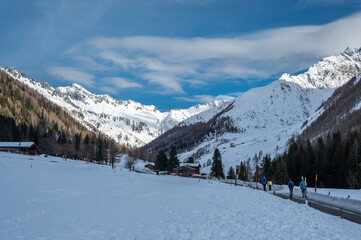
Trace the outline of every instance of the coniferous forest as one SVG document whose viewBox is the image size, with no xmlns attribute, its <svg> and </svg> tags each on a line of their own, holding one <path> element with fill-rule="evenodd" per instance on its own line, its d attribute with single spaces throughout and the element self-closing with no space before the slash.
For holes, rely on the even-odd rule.
<svg viewBox="0 0 361 240">
<path fill-rule="evenodd" d="M 0 71 L 0 141 L 32 141 L 36 143 L 42 153 L 57 156 L 65 156 L 76 159 L 85 159 L 99 163 L 112 163 L 116 154 L 127 150 L 116 144 L 108 138 L 102 135 L 90 131 L 72 117 L 60 107 L 53 103 L 37 92 L 19 81 L 15 80 L 3 71 Z"/>
<path fill-rule="evenodd" d="M 310 140 L 294 139 L 290 140 L 288 150 L 281 155 L 277 156 L 272 161 L 267 154 L 262 160 L 261 165 L 263 168 L 263 174 L 268 178 L 279 184 L 286 184 L 290 177 L 298 185 L 302 175 L 307 178 L 308 186 L 315 186 L 316 176 L 317 173 L 317 187 L 340 188 L 361 188 L 361 163 L 360 156 L 361 152 L 360 143 L 360 131 L 355 130 L 343 135 L 338 131 L 328 134 L 326 138 L 319 138 L 312 142 Z"/>
</svg>

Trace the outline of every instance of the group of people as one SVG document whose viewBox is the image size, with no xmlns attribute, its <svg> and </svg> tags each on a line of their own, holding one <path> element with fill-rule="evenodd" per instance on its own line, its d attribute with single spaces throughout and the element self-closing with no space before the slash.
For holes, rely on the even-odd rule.
<svg viewBox="0 0 361 240">
<path fill-rule="evenodd" d="M 307 184 L 304 179 L 302 175 L 301 179 L 299 187 L 300 187 L 302 193 L 302 197 L 305 198 L 307 197 Z M 294 184 L 292 180 L 293 179 L 290 179 L 288 185 L 290 194 L 289 195 L 291 200 L 293 196 L 293 189 L 295 185 Z"/>
<path fill-rule="evenodd" d="M 302 193 L 302 197 L 305 198 L 307 197 L 307 184 L 305 180 L 302 175 L 301 179 L 299 187 L 300 187 Z M 266 191 L 266 186 L 268 183 L 269 187 L 269 190 L 271 190 L 272 181 L 267 181 L 266 177 L 263 177 L 261 182 L 263 185 L 264 191 Z M 291 178 L 288 183 L 289 190 L 290 194 L 289 195 L 291 200 L 293 196 L 293 190 L 295 185 L 294 184 Z"/>
<path fill-rule="evenodd" d="M 264 191 L 266 191 L 266 185 L 269 185 L 269 191 L 271 191 L 272 187 L 272 182 L 270 179 L 269 181 L 265 178 L 267 177 L 263 177 L 262 182 L 261 180 L 262 185 L 263 183 Z"/>
</svg>

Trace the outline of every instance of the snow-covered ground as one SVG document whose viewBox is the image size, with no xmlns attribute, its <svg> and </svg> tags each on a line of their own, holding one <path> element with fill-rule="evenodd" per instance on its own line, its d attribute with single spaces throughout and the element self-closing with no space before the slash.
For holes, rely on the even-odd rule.
<svg viewBox="0 0 361 240">
<path fill-rule="evenodd" d="M 115 172 L 108 166 L 103 166 L 76 161 L 64 161 L 59 158 L 32 157 L 0 152 L 0 239 L 169 239 L 359 239 L 361 232 L 360 225 L 312 209 L 307 206 L 273 196 L 264 192 L 242 187 L 236 187 L 222 183 L 196 179 L 135 173 L 117 168 Z"/>
<path fill-rule="evenodd" d="M 316 192 L 321 194 L 323 195 L 327 195 L 340 198 L 347 198 L 359 200 L 361 201 L 361 189 L 356 190 L 354 189 L 335 189 L 321 188 L 317 188 L 317 190 Z M 313 188 L 308 188 L 308 192 L 313 192 L 316 190 Z"/>
</svg>

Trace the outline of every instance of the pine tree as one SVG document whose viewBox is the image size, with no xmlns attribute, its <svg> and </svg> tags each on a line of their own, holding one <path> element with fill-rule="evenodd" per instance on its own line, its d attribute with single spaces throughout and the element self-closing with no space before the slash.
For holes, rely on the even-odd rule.
<svg viewBox="0 0 361 240">
<path fill-rule="evenodd" d="M 84 139 L 84 144 L 87 145 L 90 143 L 90 138 L 88 134 L 87 134 Z"/>
<path fill-rule="evenodd" d="M 194 163 L 195 162 L 193 157 L 189 157 L 187 161 L 187 163 Z"/>
<path fill-rule="evenodd" d="M 75 134 L 75 138 L 74 145 L 75 151 L 79 151 L 79 149 L 81 142 L 81 134 Z"/>
<path fill-rule="evenodd" d="M 223 170 L 222 161 L 221 155 L 217 147 L 214 152 L 214 154 L 212 160 L 213 160 L 212 165 L 211 171 L 212 171 L 214 177 L 219 178 L 225 179 L 224 178 L 224 174 Z"/>
<path fill-rule="evenodd" d="M 227 179 L 235 179 L 236 177 L 235 172 L 233 167 L 231 166 L 229 169 L 228 173 L 227 174 Z"/>
<path fill-rule="evenodd" d="M 166 170 L 167 166 L 167 164 L 168 160 L 166 155 L 162 149 L 158 154 L 156 158 L 155 165 L 156 169 L 162 171 Z"/>
<path fill-rule="evenodd" d="M 272 175 L 271 160 L 270 155 L 266 154 L 262 160 L 262 163 L 261 164 L 263 168 L 263 172 L 264 176 L 268 179 L 270 179 Z"/>
<path fill-rule="evenodd" d="M 100 135 L 99 134 L 98 143 L 96 146 L 96 154 L 95 158 L 96 162 L 101 163 L 103 160 L 103 143 L 101 137 L 100 139 Z"/>
<path fill-rule="evenodd" d="M 171 149 L 168 162 L 167 163 L 167 168 L 170 172 L 171 171 L 175 168 L 179 166 L 179 160 L 177 156 L 177 152 L 175 147 L 173 146 L 172 145 Z"/>
<path fill-rule="evenodd" d="M 240 167 L 240 171 L 238 177 L 239 175 L 239 179 L 244 181 L 247 180 L 247 171 L 245 163 L 241 162 Z"/>
</svg>

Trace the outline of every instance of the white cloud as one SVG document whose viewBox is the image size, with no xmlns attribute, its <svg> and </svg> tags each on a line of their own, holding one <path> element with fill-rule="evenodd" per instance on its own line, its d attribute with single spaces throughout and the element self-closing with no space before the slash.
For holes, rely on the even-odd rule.
<svg viewBox="0 0 361 240">
<path fill-rule="evenodd" d="M 234 99 L 234 97 L 229 95 L 220 95 L 216 96 L 208 95 L 193 95 L 195 96 L 187 97 L 175 97 L 175 99 L 178 99 L 184 101 L 198 103 L 208 103 L 214 100 L 230 100 Z"/>
<path fill-rule="evenodd" d="M 114 94 L 118 94 L 118 90 L 111 86 L 101 86 L 98 88 L 106 93 Z"/>
<path fill-rule="evenodd" d="M 86 69 L 96 70 L 97 71 L 107 71 L 111 68 L 103 64 L 101 64 L 97 62 L 92 58 L 91 57 L 79 56 L 74 56 L 74 58 L 82 63 L 81 66 Z"/>
<path fill-rule="evenodd" d="M 112 62 L 117 65 L 121 65 L 125 70 L 129 69 L 129 67 L 135 68 L 136 66 L 136 62 L 133 60 L 123 56 L 120 54 L 115 52 L 107 51 L 103 51 L 98 54 L 99 57 L 103 59 L 108 60 Z"/>
<path fill-rule="evenodd" d="M 115 77 L 113 78 L 109 78 L 103 79 L 103 81 L 102 82 L 118 89 L 135 88 L 140 88 L 144 87 L 140 84 L 136 82 L 131 81 L 124 78 Z"/>
<path fill-rule="evenodd" d="M 167 91 L 167 93 L 175 93 L 173 92 L 180 93 L 184 93 L 184 91 L 182 87 L 179 82 L 181 80 L 171 75 L 156 73 L 146 73 L 148 74 L 144 74 L 142 77 L 147 80 L 151 83 L 157 83 L 163 86 Z"/>
<path fill-rule="evenodd" d="M 57 77 L 61 78 L 71 83 L 79 83 L 83 85 L 93 87 L 94 85 L 94 80 L 95 76 L 79 70 L 75 68 L 55 66 L 53 67 L 48 68 L 49 73 L 54 76 Z"/>
<path fill-rule="evenodd" d="M 280 28 L 269 29 L 246 35 L 227 38 L 177 38 L 150 36 L 142 36 L 115 38 L 101 37 L 91 39 L 72 48 L 73 54 L 90 52 L 92 58 L 97 58 L 101 61 L 106 61 L 114 66 L 121 66 L 124 72 L 134 78 L 142 79 L 154 83 L 170 92 L 184 93 L 182 85 L 197 87 L 198 83 L 211 84 L 216 81 L 227 81 L 227 79 L 247 79 L 260 80 L 278 76 L 284 72 L 293 73 L 304 69 L 323 57 L 343 51 L 347 46 L 355 48 L 361 47 L 361 23 L 361 12 L 330 23 L 322 25 L 293 26 Z M 197 79 L 194 83 L 190 79 Z"/>
</svg>

